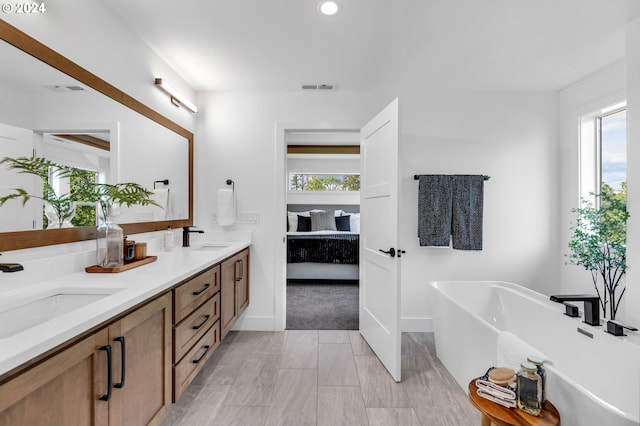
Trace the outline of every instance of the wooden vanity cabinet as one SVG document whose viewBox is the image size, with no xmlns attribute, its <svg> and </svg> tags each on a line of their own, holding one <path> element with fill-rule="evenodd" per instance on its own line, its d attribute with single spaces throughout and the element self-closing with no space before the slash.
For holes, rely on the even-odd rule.
<svg viewBox="0 0 640 426">
<path fill-rule="evenodd" d="M 167 293 L 161 297 L 147 304 L 108 327 L 113 354 L 113 388 L 112 398 L 109 404 L 109 419 L 111 425 L 136 425 L 159 424 L 163 419 L 172 402 L 171 395 L 172 338 L 171 334 L 172 304 L 171 294 Z"/>
<path fill-rule="evenodd" d="M 101 401 L 100 397 L 107 394 L 107 351 L 99 349 L 109 344 L 107 329 L 97 332 L 12 379 L 0 386 L 0 426 L 27 425 L 108 425 L 108 402 Z"/>
<path fill-rule="evenodd" d="M 174 306 L 173 341 L 173 402 L 177 401 L 209 358 L 220 341 L 220 265 L 215 265 L 181 284 L 173 290 Z"/>
<path fill-rule="evenodd" d="M 247 248 L 222 262 L 221 267 L 221 337 L 224 338 L 239 317 L 249 305 L 249 249 Z"/>
<path fill-rule="evenodd" d="M 0 425 L 137 425 L 158 424 L 164 417 L 171 404 L 171 294 L 167 293 L 24 372 L 0 386 Z M 111 387 L 108 378 L 109 360 L 111 364 Z"/>
</svg>

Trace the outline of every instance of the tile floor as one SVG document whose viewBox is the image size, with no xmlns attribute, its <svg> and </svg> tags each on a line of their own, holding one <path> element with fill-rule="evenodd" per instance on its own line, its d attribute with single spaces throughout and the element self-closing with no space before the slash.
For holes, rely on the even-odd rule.
<svg viewBox="0 0 640 426">
<path fill-rule="evenodd" d="M 281 332 L 231 332 L 215 352 L 207 364 L 171 410 L 163 425 L 186 425 L 190 426 L 211 425 L 293 425 L 297 426 L 310 425 L 371 425 L 476 426 L 480 424 L 480 415 L 470 404 L 466 395 L 435 356 L 435 345 L 432 333 L 404 333 L 402 340 L 402 383 L 395 383 L 357 331 L 290 331 Z"/>
</svg>

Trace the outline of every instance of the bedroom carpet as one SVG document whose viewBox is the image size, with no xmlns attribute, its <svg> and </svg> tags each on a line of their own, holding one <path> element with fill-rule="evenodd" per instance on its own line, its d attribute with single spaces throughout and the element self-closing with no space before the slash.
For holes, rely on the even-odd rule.
<svg viewBox="0 0 640 426">
<path fill-rule="evenodd" d="M 357 330 L 359 325 L 359 289 L 358 284 L 331 284 L 297 283 L 293 282 L 287 285 L 287 320 L 286 328 L 290 330 Z"/>
</svg>

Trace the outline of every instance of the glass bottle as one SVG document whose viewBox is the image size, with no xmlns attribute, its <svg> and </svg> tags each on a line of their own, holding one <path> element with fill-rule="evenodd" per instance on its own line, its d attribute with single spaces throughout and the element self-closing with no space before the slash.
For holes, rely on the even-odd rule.
<svg viewBox="0 0 640 426">
<path fill-rule="evenodd" d="M 109 206 L 106 210 L 107 215 L 99 214 L 99 223 L 97 229 L 97 265 L 101 267 L 109 268 L 122 266 L 124 264 L 123 257 L 123 246 L 124 236 L 122 228 L 115 223 L 115 218 L 119 212 L 118 207 Z"/>
<path fill-rule="evenodd" d="M 544 360 L 539 357 L 535 356 L 528 356 L 527 361 L 533 364 L 537 367 L 537 373 L 541 378 L 542 386 L 541 403 L 543 404 L 546 400 L 546 370 L 544 366 L 543 367 Z"/>
<path fill-rule="evenodd" d="M 517 374 L 517 404 L 518 408 L 531 415 L 536 416 L 540 415 L 541 407 L 542 381 L 538 374 L 536 365 L 529 362 L 523 362 Z"/>
</svg>

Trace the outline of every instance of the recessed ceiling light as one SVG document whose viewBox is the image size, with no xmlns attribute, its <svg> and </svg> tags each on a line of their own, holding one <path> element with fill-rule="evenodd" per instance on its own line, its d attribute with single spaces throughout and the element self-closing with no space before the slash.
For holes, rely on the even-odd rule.
<svg viewBox="0 0 640 426">
<path fill-rule="evenodd" d="M 320 12 L 324 15 L 329 16 L 335 15 L 339 10 L 339 6 L 337 2 L 331 1 L 324 1 L 320 3 L 318 8 Z"/>
</svg>

